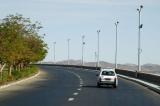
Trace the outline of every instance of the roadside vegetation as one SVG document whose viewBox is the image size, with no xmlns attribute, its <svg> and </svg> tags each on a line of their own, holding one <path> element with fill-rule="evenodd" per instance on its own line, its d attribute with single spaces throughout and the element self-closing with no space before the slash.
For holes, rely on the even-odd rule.
<svg viewBox="0 0 160 106">
<path fill-rule="evenodd" d="M 39 22 L 32 23 L 30 19 L 29 18 L 25 18 L 21 15 L 19 14 L 15 14 L 17 15 L 9 15 L 0 21 L 0 82 L 1 84 L 5 82 L 21 79 L 21 78 L 29 76 L 34 73 L 35 73 L 37 69 L 29 64 L 34 63 L 35 63 L 44 59 L 47 53 L 47 45 L 43 40 L 43 36 L 41 36 L 39 35 L 39 31 L 42 27 Z"/>
<path fill-rule="evenodd" d="M 1 85 L 8 84 L 6 83 L 10 82 L 23 79 L 31 76 L 37 73 L 38 73 L 38 68 L 35 66 L 31 66 L 27 68 L 22 71 L 15 70 L 12 72 L 12 76 L 10 78 L 8 73 L 5 69 L 1 75 L 0 84 Z"/>
</svg>

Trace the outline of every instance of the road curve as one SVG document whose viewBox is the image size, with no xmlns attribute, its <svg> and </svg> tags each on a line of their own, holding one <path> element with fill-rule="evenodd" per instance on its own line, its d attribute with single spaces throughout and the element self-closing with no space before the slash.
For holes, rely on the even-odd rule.
<svg viewBox="0 0 160 106">
<path fill-rule="evenodd" d="M 99 88 L 96 87 L 96 72 L 90 71 L 92 70 L 87 70 L 72 68 L 67 68 L 51 66 L 40 66 L 41 72 L 39 76 L 29 81 L 15 85 L 5 89 L 0 90 L 0 106 L 160 106 L 160 95 L 148 89 L 147 88 L 135 83 L 124 79 L 119 78 L 119 85 L 116 89 L 109 86 L 105 87 Z"/>
</svg>

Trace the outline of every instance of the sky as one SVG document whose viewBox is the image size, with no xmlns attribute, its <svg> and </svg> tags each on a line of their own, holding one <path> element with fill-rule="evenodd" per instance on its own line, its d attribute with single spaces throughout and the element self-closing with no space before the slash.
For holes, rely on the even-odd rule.
<svg viewBox="0 0 160 106">
<path fill-rule="evenodd" d="M 82 36 L 85 35 L 84 57 L 84 61 L 88 62 L 91 61 L 95 61 L 95 52 L 97 52 L 97 30 L 100 30 L 100 60 L 109 62 L 114 63 L 115 57 L 115 37 L 116 35 L 114 22 L 119 21 L 118 28 L 118 51 L 117 62 L 121 64 L 130 63 L 137 64 L 138 58 L 137 54 L 138 42 L 138 13 L 137 9 L 141 5 L 145 6 L 144 7 L 141 12 L 141 20 L 143 27 L 141 30 L 141 46 L 142 50 L 141 57 L 141 64 L 151 63 L 156 64 L 160 64 L 160 48 L 159 50 L 160 44 L 160 1 L 158 0 L 0 0 L 0 19 L 4 18 L 10 14 L 14 14 L 18 13 L 22 15 L 27 18 L 29 17 L 33 22 L 38 21 L 42 24 L 43 28 L 39 32 L 41 35 L 45 33 L 46 35 L 44 40 L 48 45 L 49 50 L 47 55 L 44 61 L 53 61 L 54 55 L 53 46 L 53 42 L 56 42 L 56 61 L 67 60 L 68 53 L 67 50 L 67 39 L 71 39 L 70 42 L 70 59 L 80 60 L 82 53 L 81 45 L 82 40 Z"/>
</svg>

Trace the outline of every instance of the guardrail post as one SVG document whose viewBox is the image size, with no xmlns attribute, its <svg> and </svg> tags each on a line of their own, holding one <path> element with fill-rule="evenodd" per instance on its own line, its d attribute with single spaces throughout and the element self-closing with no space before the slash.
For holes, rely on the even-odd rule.
<svg viewBox="0 0 160 106">
<path fill-rule="evenodd" d="M 138 78 L 138 72 L 139 71 L 135 70 L 135 77 Z"/>
</svg>

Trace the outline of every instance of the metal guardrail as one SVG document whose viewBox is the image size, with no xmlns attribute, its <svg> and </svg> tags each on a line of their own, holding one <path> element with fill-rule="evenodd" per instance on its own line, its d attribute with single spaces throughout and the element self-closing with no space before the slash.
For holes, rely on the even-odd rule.
<svg viewBox="0 0 160 106">
<path fill-rule="evenodd" d="M 143 80 L 157 85 L 160 85 L 160 76 L 158 75 L 150 74 L 150 73 L 136 72 L 127 70 L 117 69 L 116 68 L 116 73 L 131 77 Z"/>
<path fill-rule="evenodd" d="M 37 65 L 42 65 L 53 66 L 57 66 L 66 67 L 70 67 L 81 68 L 86 69 L 99 70 L 102 68 L 100 67 L 95 67 L 87 66 L 73 65 L 69 65 L 55 64 L 34 64 Z"/>
</svg>

